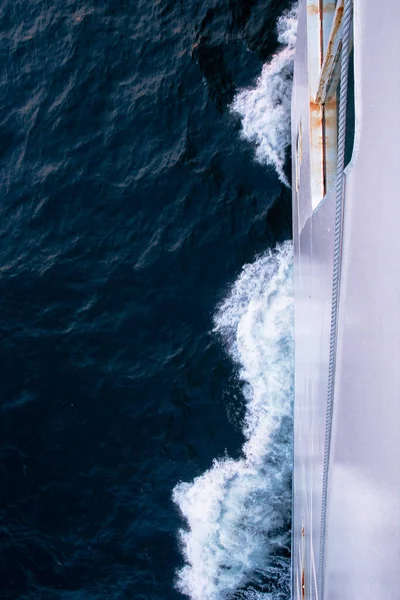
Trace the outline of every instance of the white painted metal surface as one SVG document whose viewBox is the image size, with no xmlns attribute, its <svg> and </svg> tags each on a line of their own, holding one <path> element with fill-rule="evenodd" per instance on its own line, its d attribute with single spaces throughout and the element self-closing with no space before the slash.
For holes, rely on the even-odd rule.
<svg viewBox="0 0 400 600">
<path fill-rule="evenodd" d="M 400 202 L 397 189 L 400 170 L 400 2 L 396 0 L 354 0 L 354 46 L 355 68 L 356 144 L 352 162 L 346 171 L 338 339 L 336 360 L 332 447 L 329 473 L 324 600 L 400 600 L 400 335 Z M 295 262 L 295 332 L 296 346 L 293 547 L 293 599 L 317 598 L 317 588 L 323 458 L 328 371 L 335 203 L 333 188 L 321 202 L 313 200 L 312 117 L 309 72 L 309 31 L 307 25 L 307 0 L 300 1 L 298 36 L 292 106 L 293 177 L 293 215 Z"/>
</svg>

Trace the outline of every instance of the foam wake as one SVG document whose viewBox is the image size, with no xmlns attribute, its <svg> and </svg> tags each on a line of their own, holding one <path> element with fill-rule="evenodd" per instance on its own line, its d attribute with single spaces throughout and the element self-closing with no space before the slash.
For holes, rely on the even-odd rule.
<svg viewBox="0 0 400 600">
<path fill-rule="evenodd" d="M 290 120 L 294 54 L 297 28 L 297 8 L 293 7 L 290 11 L 285 12 L 279 19 L 277 24 L 278 40 L 282 45 L 279 50 L 263 68 L 254 88 L 244 90 L 238 93 L 231 106 L 231 110 L 239 115 L 242 121 L 242 137 L 256 145 L 255 154 L 256 160 L 262 164 L 273 166 L 276 170 L 280 179 L 285 185 L 289 186 L 287 178 L 284 171 L 286 152 L 290 144 Z"/>
<path fill-rule="evenodd" d="M 214 319 L 214 331 L 221 335 L 228 352 L 239 368 L 239 377 L 244 383 L 246 410 L 243 426 L 245 440 L 241 458 L 237 460 L 226 458 L 215 460 L 211 468 L 191 483 L 178 483 L 173 492 L 173 498 L 186 522 L 186 528 L 180 531 L 180 540 L 186 565 L 177 573 L 177 588 L 194 600 L 218 600 L 232 598 L 275 600 L 289 597 L 290 532 L 292 451 L 291 443 L 293 383 L 293 308 L 292 285 L 292 244 L 287 242 L 243 267 L 241 274 L 224 302 L 219 306 Z"/>
</svg>

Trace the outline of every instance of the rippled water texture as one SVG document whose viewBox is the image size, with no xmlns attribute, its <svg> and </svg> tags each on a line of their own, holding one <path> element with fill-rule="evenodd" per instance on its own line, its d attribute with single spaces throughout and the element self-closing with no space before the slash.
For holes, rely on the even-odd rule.
<svg viewBox="0 0 400 600">
<path fill-rule="evenodd" d="M 240 90 L 252 86 L 277 46 L 275 23 L 287 3 L 262 0 L 140 1 L 3 0 L 0 4 L 0 192 L 0 403 L 0 598 L 7 600 L 147 600 L 184 598 L 173 588 L 176 570 L 183 564 L 176 533 L 183 522 L 170 497 L 177 481 L 191 481 L 226 451 L 235 460 L 243 443 L 242 425 L 244 414 L 242 387 L 213 329 L 213 314 L 246 263 L 290 236 L 290 193 L 283 187 L 273 169 L 254 161 L 254 144 L 242 138 L 242 119 L 229 108 Z"/>
</svg>

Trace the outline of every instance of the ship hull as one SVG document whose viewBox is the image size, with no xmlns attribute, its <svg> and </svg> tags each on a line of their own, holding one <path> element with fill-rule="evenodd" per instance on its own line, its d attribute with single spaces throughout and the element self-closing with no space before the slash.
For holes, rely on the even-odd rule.
<svg viewBox="0 0 400 600">
<path fill-rule="evenodd" d="M 292 106 L 294 281 L 295 291 L 295 393 L 292 568 L 292 595 L 294 599 L 322 597 L 327 600 L 371 600 L 400 598 L 400 436 L 397 429 L 400 418 L 400 204 L 397 191 L 400 166 L 400 37 L 400 4 L 395 0 L 383 0 L 379 5 L 373 0 L 354 0 L 353 33 L 355 77 L 354 96 L 356 118 L 353 155 L 344 172 L 340 248 L 340 267 L 337 285 L 336 328 L 332 329 L 334 274 L 336 187 L 331 185 L 319 199 L 313 180 L 315 168 L 313 106 L 315 90 L 310 52 L 313 22 L 310 18 L 310 1 L 300 2 Z M 332 422 L 327 424 L 327 401 L 333 355 L 332 397 Z M 324 497 L 324 476 L 328 478 Z"/>
</svg>

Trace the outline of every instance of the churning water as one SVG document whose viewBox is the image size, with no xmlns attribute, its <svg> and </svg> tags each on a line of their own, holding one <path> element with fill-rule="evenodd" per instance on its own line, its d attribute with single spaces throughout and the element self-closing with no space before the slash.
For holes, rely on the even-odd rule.
<svg viewBox="0 0 400 600">
<path fill-rule="evenodd" d="M 216 311 L 214 331 L 219 334 L 238 369 L 238 375 L 243 382 L 246 407 L 243 429 L 245 440 L 242 459 L 234 460 L 227 458 L 217 459 L 209 470 L 190 484 L 181 483 L 175 488 L 173 496 L 187 522 L 188 528 L 181 531 L 180 536 L 186 564 L 178 575 L 178 587 L 195 600 L 216 600 L 250 584 L 249 591 L 243 597 L 254 597 L 255 589 L 260 589 L 260 597 L 268 597 L 261 591 L 270 587 L 278 556 L 283 570 L 279 587 L 274 589 L 274 598 L 286 597 L 289 583 L 290 514 L 291 504 L 291 452 L 293 373 L 293 309 L 292 286 L 292 246 L 287 242 L 243 268 L 242 272 L 226 299 Z"/>
<path fill-rule="evenodd" d="M 290 144 L 290 119 L 293 66 L 297 26 L 297 9 L 294 7 L 279 19 L 277 25 L 278 39 L 283 45 L 280 51 L 275 54 L 271 61 L 265 64 L 254 88 L 244 90 L 237 95 L 232 106 L 232 110 L 240 115 L 242 120 L 242 137 L 256 145 L 255 157 L 259 163 L 274 166 L 283 184 L 288 185 L 288 181 L 284 171 L 286 152 Z"/>
<path fill-rule="evenodd" d="M 215 313 L 213 333 L 219 336 L 234 364 L 243 386 L 243 394 L 246 405 L 243 426 L 244 443 L 241 457 L 236 460 L 227 457 L 215 459 L 210 469 L 190 483 L 179 483 L 174 489 L 173 498 L 186 522 L 180 533 L 180 542 L 185 561 L 177 576 L 177 588 L 195 600 L 220 600 L 224 598 L 288 598 L 289 590 L 292 446 L 293 350 L 292 245 L 287 242 L 257 258 L 255 262 L 244 266 L 239 277 Z M 256 144 L 256 159 L 263 163 L 273 165 L 282 181 L 287 183 L 284 172 L 285 154 L 290 138 L 290 101 L 297 12 L 293 9 L 278 20 L 279 39 L 285 45 L 265 66 L 255 88 L 239 92 L 231 108 L 242 116 L 242 136 Z"/>
<path fill-rule="evenodd" d="M 0 189 L 0 524 L 0 600 L 184 600 L 183 593 L 194 598 L 287 598 L 290 524 L 291 282 L 291 202 L 283 167 L 289 137 L 288 118 L 295 15 L 289 11 L 276 21 L 291 0 L 19 0 L 2 0 L 0 7 Z M 232 422 L 230 410 L 245 415 Z"/>
</svg>

